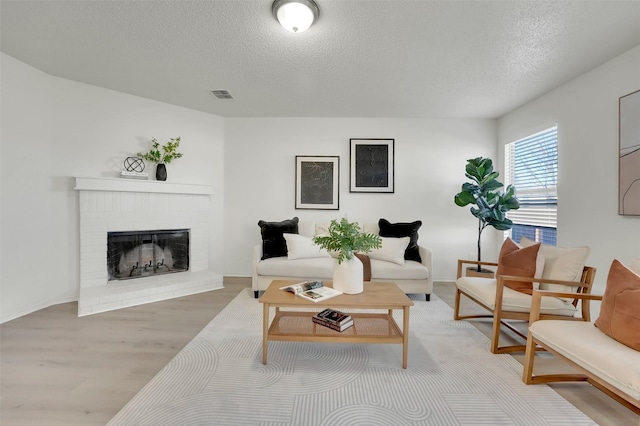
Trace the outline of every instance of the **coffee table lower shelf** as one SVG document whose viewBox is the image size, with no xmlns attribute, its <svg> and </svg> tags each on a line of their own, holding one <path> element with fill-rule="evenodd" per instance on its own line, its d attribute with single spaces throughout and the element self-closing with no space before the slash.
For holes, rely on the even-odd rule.
<svg viewBox="0 0 640 426">
<path fill-rule="evenodd" d="M 385 313 L 350 313 L 354 321 L 354 325 L 341 332 L 313 323 L 312 318 L 317 312 L 287 311 L 276 308 L 275 316 L 268 327 L 263 338 L 263 365 L 267 363 L 267 341 L 327 342 L 336 343 L 363 343 L 386 344 L 403 344 L 403 368 L 406 368 L 406 362 L 407 340 L 392 315 L 392 309 Z M 404 314 L 408 316 L 408 311 Z"/>
</svg>

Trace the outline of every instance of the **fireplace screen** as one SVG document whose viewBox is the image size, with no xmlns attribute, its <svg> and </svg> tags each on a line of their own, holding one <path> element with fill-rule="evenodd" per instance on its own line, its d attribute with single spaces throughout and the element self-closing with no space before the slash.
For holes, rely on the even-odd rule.
<svg viewBox="0 0 640 426">
<path fill-rule="evenodd" d="M 171 230 L 138 231 L 128 232 L 109 232 L 107 244 L 107 261 L 109 280 L 119 280 L 144 277 L 153 275 L 187 271 L 189 267 L 189 229 L 184 229 Z"/>
</svg>

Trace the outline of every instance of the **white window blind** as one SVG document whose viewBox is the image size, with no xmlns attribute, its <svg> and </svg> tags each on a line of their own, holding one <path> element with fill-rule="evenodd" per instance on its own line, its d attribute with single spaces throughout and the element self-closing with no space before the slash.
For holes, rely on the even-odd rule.
<svg viewBox="0 0 640 426">
<path fill-rule="evenodd" d="M 557 126 L 511 143 L 505 146 L 505 185 L 512 184 L 516 189 L 516 196 L 520 202 L 520 209 L 509 211 L 507 216 L 516 224 L 536 227 L 557 228 L 557 185 L 558 157 Z"/>
</svg>

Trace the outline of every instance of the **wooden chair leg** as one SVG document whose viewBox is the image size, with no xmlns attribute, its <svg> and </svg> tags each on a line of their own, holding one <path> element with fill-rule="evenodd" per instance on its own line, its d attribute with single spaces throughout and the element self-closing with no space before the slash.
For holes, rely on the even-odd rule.
<svg viewBox="0 0 640 426">
<path fill-rule="evenodd" d="M 493 326 L 491 342 L 491 352 L 495 354 L 499 353 L 498 346 L 499 348 L 499 339 L 501 323 L 500 318 L 498 312 L 494 312 L 493 322 Z"/>
<path fill-rule="evenodd" d="M 455 293 L 454 308 L 454 320 L 459 320 L 460 318 L 459 311 L 460 305 L 460 301 L 461 293 L 457 286 L 456 287 Z"/>
<path fill-rule="evenodd" d="M 524 361 L 523 374 L 523 382 L 526 384 L 533 384 L 533 368 L 534 360 L 536 349 L 536 345 L 531 334 L 528 334 Z"/>
</svg>

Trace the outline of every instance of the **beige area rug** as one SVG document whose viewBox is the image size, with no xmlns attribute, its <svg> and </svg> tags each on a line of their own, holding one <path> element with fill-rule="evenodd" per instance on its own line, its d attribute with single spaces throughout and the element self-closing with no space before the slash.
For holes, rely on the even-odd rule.
<svg viewBox="0 0 640 426">
<path fill-rule="evenodd" d="M 298 342 L 270 342 L 268 366 L 261 363 L 262 327 L 262 307 L 248 288 L 242 292 L 111 420 L 110 425 L 259 425 L 263 426 L 292 425 L 589 425 L 596 424 L 546 385 L 526 385 L 521 382 L 522 366 L 509 355 L 493 355 L 488 351 L 489 339 L 467 322 L 452 320 L 452 309 L 434 295 L 431 302 L 414 300 L 415 306 L 411 308 L 410 345 L 407 370 L 401 368 L 402 345 L 304 343 Z"/>
</svg>

